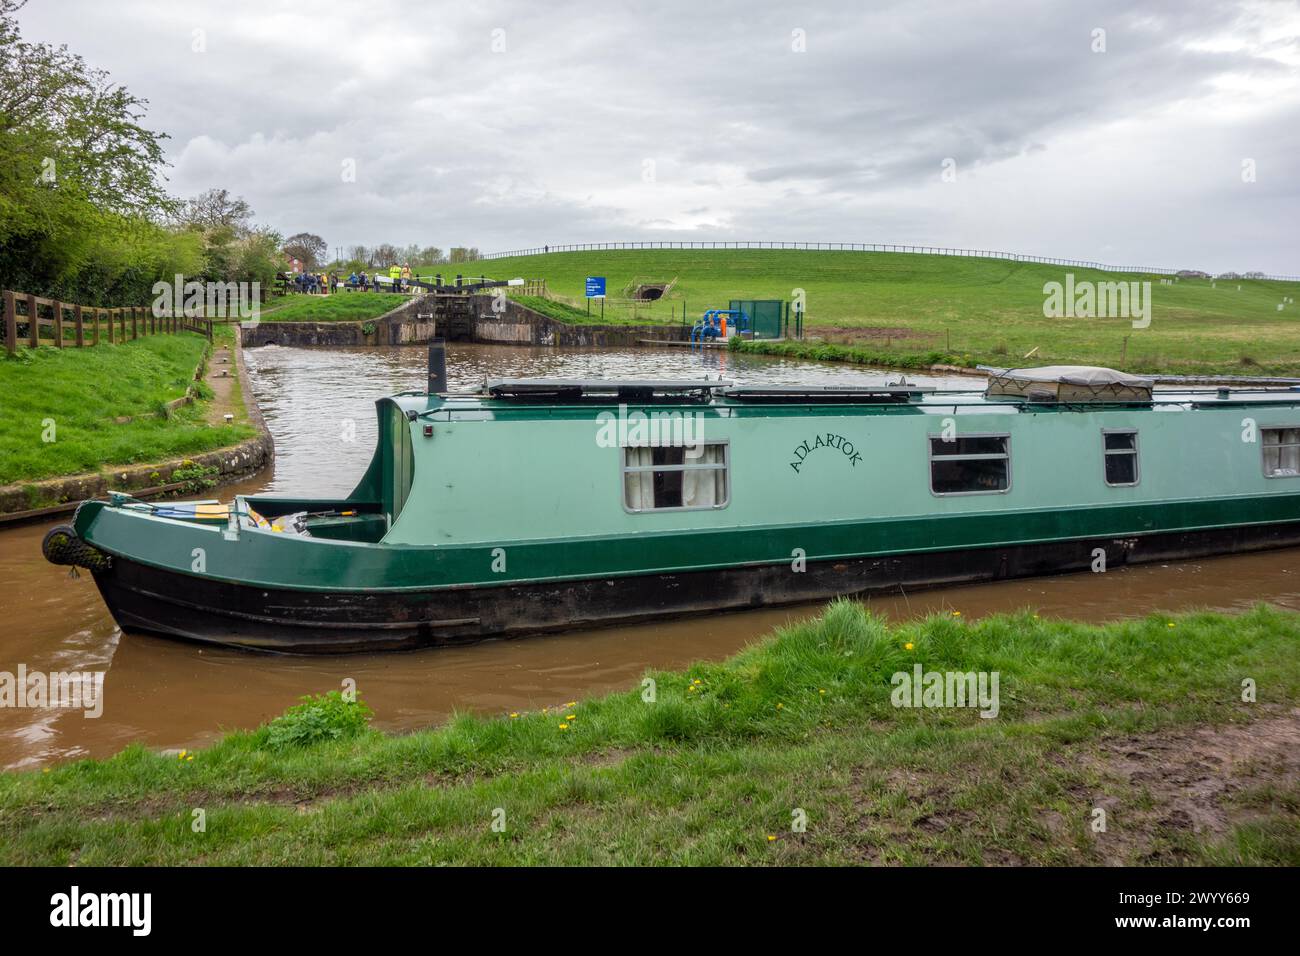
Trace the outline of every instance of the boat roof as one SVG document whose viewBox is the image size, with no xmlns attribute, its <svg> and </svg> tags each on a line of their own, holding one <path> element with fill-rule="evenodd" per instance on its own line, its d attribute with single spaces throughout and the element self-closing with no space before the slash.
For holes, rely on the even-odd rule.
<svg viewBox="0 0 1300 956">
<path fill-rule="evenodd" d="M 498 399 L 515 398 L 533 400 L 549 398 L 575 399 L 616 397 L 622 399 L 649 400 L 660 397 L 687 397 L 706 398 L 713 390 L 733 385 L 733 381 L 718 379 L 577 379 L 521 378 L 490 380 L 485 381 L 481 393 Z"/>
<path fill-rule="evenodd" d="M 672 379 L 598 379 L 526 378 L 486 380 L 477 391 L 434 395 L 411 391 L 395 397 L 410 416 L 437 411 L 499 410 L 519 405 L 585 406 L 627 403 L 632 404 L 795 407 L 832 405 L 882 407 L 910 406 L 921 412 L 937 407 L 974 406 L 1005 412 L 1026 409 L 1083 410 L 1101 405 L 1139 407 L 1300 404 L 1300 385 L 1264 387 L 1154 387 L 1153 379 L 1104 368 L 1085 366 L 1047 366 L 1027 369 L 990 369 L 987 387 L 945 389 L 908 383 L 905 379 L 885 384 L 813 385 L 773 384 L 740 385 L 722 378 Z M 1043 386 L 1056 389 L 1045 402 Z"/>
<path fill-rule="evenodd" d="M 812 402 L 825 403 L 898 402 L 913 401 L 924 395 L 936 392 L 936 387 L 891 384 L 887 385 L 757 385 L 737 386 L 719 389 L 717 394 L 725 398 L 745 402 Z"/>
</svg>

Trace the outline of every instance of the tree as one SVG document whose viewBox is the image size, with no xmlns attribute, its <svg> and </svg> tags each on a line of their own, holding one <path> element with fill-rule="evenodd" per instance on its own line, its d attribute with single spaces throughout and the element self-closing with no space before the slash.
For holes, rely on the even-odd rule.
<svg viewBox="0 0 1300 956">
<path fill-rule="evenodd" d="M 480 259 L 480 254 L 478 248 L 456 247 L 452 247 L 450 251 L 448 261 L 451 263 L 461 263 L 473 261 Z"/>
<path fill-rule="evenodd" d="M 303 232 L 290 237 L 285 241 L 282 248 L 284 253 L 297 259 L 302 263 L 305 270 L 310 271 L 314 270 L 326 254 L 328 247 L 325 241 L 319 235 Z"/>
<path fill-rule="evenodd" d="M 27 0 L 0 0 L 0 144 L 0 166 L 16 165 L 23 173 L 14 179 L 31 184 L 26 199 L 40 198 L 36 191 L 62 194 L 60 198 L 84 199 L 102 211 L 145 216 L 174 210 L 175 202 L 165 191 L 161 175 L 165 134 L 152 132 L 139 125 L 147 102 L 110 81 L 108 72 L 91 69 L 81 57 L 68 52 L 67 47 L 28 43 L 21 38 L 15 15 Z"/>
<path fill-rule="evenodd" d="M 253 210 L 243 198 L 231 195 L 228 190 L 213 188 L 185 202 L 174 218 L 177 224 L 209 231 L 222 229 L 229 230 L 235 237 L 244 238 L 252 232 Z"/>
<path fill-rule="evenodd" d="M 199 241 L 162 230 L 157 219 L 174 211 L 176 201 L 166 194 L 162 178 L 164 136 L 141 126 L 145 102 L 111 82 L 107 73 L 89 68 L 82 58 L 62 47 L 23 41 L 15 16 L 26 0 L 0 0 L 0 286 L 92 304 L 145 301 L 153 280 L 172 271 L 185 271 L 202 262 Z"/>
<path fill-rule="evenodd" d="M 374 248 L 371 252 L 371 262 L 373 266 L 380 268 L 386 268 L 398 263 L 399 253 L 396 247 L 390 244 L 384 243 Z"/>
</svg>

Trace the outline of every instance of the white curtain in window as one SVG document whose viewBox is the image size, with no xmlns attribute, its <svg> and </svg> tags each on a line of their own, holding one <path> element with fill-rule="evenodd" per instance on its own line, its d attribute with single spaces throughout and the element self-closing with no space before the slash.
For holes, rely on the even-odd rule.
<svg viewBox="0 0 1300 956">
<path fill-rule="evenodd" d="M 712 507 L 721 504 L 726 498 L 725 482 L 726 478 L 724 468 L 710 469 L 688 469 L 684 472 L 682 488 L 682 505 L 688 508 Z M 709 444 L 693 449 L 688 448 L 684 460 L 687 465 L 723 465 L 725 461 L 725 446 L 721 444 Z M 691 455 L 695 450 L 699 454 Z"/>
<path fill-rule="evenodd" d="M 646 510 L 654 508 L 654 483 L 653 472 L 626 472 L 625 477 L 625 500 L 628 508 L 634 510 Z M 624 450 L 626 467 L 647 467 L 653 464 L 652 447 L 631 447 Z"/>
<path fill-rule="evenodd" d="M 1300 429 L 1268 429 L 1264 433 L 1266 473 L 1275 476 L 1293 476 L 1300 475 Z"/>
</svg>

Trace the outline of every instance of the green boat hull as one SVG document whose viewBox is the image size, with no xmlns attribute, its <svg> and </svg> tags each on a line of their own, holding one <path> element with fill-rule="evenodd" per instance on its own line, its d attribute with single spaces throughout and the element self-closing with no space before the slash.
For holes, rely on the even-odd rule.
<svg viewBox="0 0 1300 956">
<path fill-rule="evenodd" d="M 379 402 L 379 444 L 369 469 L 351 495 L 338 501 L 238 498 L 226 527 L 159 516 L 137 502 L 88 502 L 79 509 L 71 534 L 109 560 L 93 572 L 109 607 L 124 628 L 201 641 L 281 651 L 327 652 L 424 646 L 677 615 L 813 601 L 831 597 L 1178 559 L 1300 544 L 1300 469 L 1279 474 L 1258 435 L 1300 428 L 1300 394 L 1277 392 L 1243 398 L 1179 393 L 1146 403 L 1038 404 L 965 394 L 856 405 L 789 401 L 779 395 L 760 407 L 738 400 L 651 406 L 408 396 Z M 606 441 L 613 420 L 665 412 L 697 419 L 707 441 L 726 444 L 727 491 L 706 507 L 649 509 L 628 505 L 626 441 Z M 1005 442 L 1006 472 L 1002 486 L 950 495 L 934 484 L 935 443 L 946 430 Z M 1126 483 L 1111 483 L 1106 435 L 1131 433 L 1135 470 Z M 306 535 L 251 524 L 252 509 L 275 522 L 304 511 L 315 516 Z"/>
<path fill-rule="evenodd" d="M 675 616 L 801 603 L 836 597 L 908 592 L 929 587 L 1096 569 L 1099 550 L 1109 572 L 1126 565 L 1300 545 L 1300 520 L 1092 537 L 1071 536 L 976 547 L 955 545 L 957 531 L 936 520 L 929 531 L 913 526 L 892 528 L 896 540 L 909 533 L 930 542 L 928 548 L 805 561 L 798 571 L 790 559 L 661 573 L 606 574 L 424 587 L 283 588 L 189 573 L 119 555 L 92 573 L 106 603 L 123 630 L 250 649 L 291 653 L 341 653 L 430 647 Z M 795 539 L 809 540 L 794 529 L 770 529 L 767 547 L 778 551 Z M 357 581 L 361 568 L 339 569 L 338 574 Z M 1056 528 L 1064 532 L 1078 526 L 1072 522 Z M 892 529 L 881 528 L 876 533 L 888 539 Z M 978 527 L 959 533 L 976 536 Z"/>
</svg>

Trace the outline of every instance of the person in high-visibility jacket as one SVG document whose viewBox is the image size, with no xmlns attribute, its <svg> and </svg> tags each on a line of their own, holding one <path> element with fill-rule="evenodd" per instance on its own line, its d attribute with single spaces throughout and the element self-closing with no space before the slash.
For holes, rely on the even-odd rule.
<svg viewBox="0 0 1300 956">
<path fill-rule="evenodd" d="M 398 291 L 400 287 L 401 268 L 395 264 L 389 268 L 388 273 L 392 283 L 392 287 L 393 291 Z"/>
</svg>

